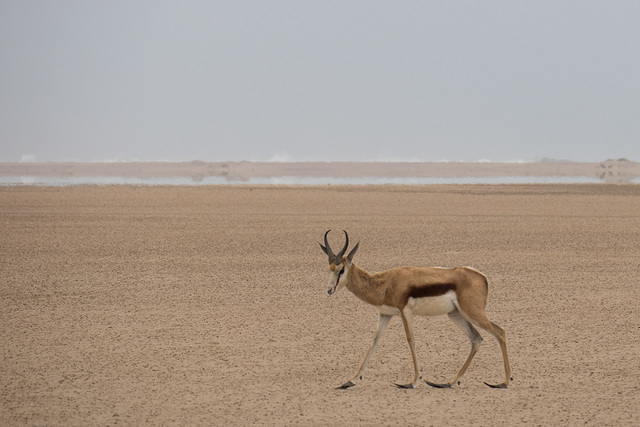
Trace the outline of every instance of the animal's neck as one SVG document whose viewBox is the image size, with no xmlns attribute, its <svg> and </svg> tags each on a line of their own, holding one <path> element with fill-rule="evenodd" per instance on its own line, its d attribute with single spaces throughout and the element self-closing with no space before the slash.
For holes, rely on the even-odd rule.
<svg viewBox="0 0 640 427">
<path fill-rule="evenodd" d="M 374 276 L 365 270 L 353 264 L 352 264 L 349 270 L 347 286 L 345 287 L 360 299 L 375 306 L 381 306 L 384 297 L 385 289 L 382 282 L 375 280 Z"/>
</svg>

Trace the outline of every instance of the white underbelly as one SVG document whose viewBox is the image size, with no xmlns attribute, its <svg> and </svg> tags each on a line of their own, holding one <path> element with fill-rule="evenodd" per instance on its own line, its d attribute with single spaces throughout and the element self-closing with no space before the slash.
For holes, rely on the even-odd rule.
<svg viewBox="0 0 640 427">
<path fill-rule="evenodd" d="M 389 306 L 385 305 L 380 305 L 382 306 L 377 306 L 377 308 L 381 314 L 385 315 L 389 315 L 393 316 L 394 315 L 400 315 L 400 310 L 394 307 Z"/>
<path fill-rule="evenodd" d="M 450 313 L 456 309 L 456 296 L 454 291 L 450 291 L 443 295 L 432 297 L 410 298 L 407 303 L 407 307 L 411 309 L 414 315 L 427 316 L 436 316 Z"/>
</svg>

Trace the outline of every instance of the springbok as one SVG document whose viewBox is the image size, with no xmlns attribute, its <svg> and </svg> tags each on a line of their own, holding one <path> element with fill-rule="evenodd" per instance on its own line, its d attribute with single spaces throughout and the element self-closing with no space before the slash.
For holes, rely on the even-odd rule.
<svg viewBox="0 0 640 427">
<path fill-rule="evenodd" d="M 485 384 L 494 388 L 506 388 L 511 378 L 511 371 L 507 350 L 505 332 L 501 327 L 490 321 L 485 312 L 488 292 L 488 282 L 484 275 L 469 267 L 448 268 L 430 267 L 423 268 L 409 267 L 400 267 L 378 273 L 372 274 L 360 268 L 352 262 L 359 246 L 359 241 L 345 258 L 344 256 L 349 244 L 348 233 L 344 231 L 346 242 L 338 254 L 334 254 L 327 240 L 328 230 L 324 236 L 324 245 L 320 244 L 321 248 L 328 257 L 330 272 L 328 294 L 333 296 L 340 288 L 345 287 L 361 300 L 376 307 L 379 312 L 378 327 L 369 351 L 355 376 L 338 388 L 345 389 L 352 387 L 361 379 L 374 349 L 394 315 L 401 317 L 415 368 L 413 382 L 404 385 L 396 384 L 399 388 L 414 389 L 421 377 L 414 344 L 413 321 L 414 315 L 427 316 L 447 315 L 468 337 L 471 343 L 471 350 L 466 360 L 456 375 L 450 382 L 441 384 L 425 381 L 428 385 L 440 388 L 451 388 L 467 370 L 483 339 L 473 325 L 486 330 L 498 339 L 501 349 L 504 363 L 505 379 L 502 384 Z"/>
</svg>

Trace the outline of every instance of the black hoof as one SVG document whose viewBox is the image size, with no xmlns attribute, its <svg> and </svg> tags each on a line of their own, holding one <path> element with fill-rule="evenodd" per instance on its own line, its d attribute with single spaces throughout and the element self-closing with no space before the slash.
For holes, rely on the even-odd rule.
<svg viewBox="0 0 640 427">
<path fill-rule="evenodd" d="M 441 383 L 443 384 L 428 382 L 430 381 L 425 381 L 427 385 L 428 385 L 435 388 L 450 388 L 452 387 L 451 384 L 447 383 Z"/>
<path fill-rule="evenodd" d="M 400 384 L 392 383 L 397 387 L 406 390 L 410 390 L 416 388 L 412 385 L 414 384 Z"/>
<path fill-rule="evenodd" d="M 503 383 L 501 384 L 491 384 L 484 382 L 484 384 L 492 388 L 501 389 L 506 389 L 507 387 L 507 385 Z"/>
<path fill-rule="evenodd" d="M 349 381 L 336 388 L 337 389 L 347 389 L 356 385 L 354 382 L 350 381 Z"/>
</svg>

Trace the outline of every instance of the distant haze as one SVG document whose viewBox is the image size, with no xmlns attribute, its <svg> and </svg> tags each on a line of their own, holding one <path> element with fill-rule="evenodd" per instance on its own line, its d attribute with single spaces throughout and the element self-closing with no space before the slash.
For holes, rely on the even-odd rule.
<svg viewBox="0 0 640 427">
<path fill-rule="evenodd" d="M 353 161 L 364 160 L 441 161 L 522 161 L 548 158 L 590 162 L 619 157 L 640 161 L 640 1 L 376 1 L 175 1 L 31 1 L 7 0 L 0 2 L 0 161 L 161 161 L 292 160 Z"/>
</svg>

